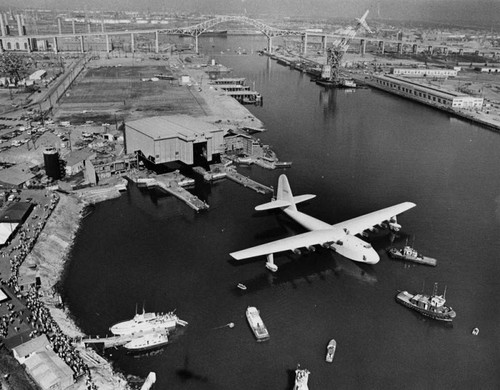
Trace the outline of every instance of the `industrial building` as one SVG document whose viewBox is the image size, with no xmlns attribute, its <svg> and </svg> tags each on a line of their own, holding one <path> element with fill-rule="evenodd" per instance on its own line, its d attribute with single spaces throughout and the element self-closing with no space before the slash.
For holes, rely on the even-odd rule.
<svg viewBox="0 0 500 390">
<path fill-rule="evenodd" d="M 131 169 L 136 163 L 136 155 L 126 155 L 124 156 L 116 157 L 112 156 L 102 157 L 97 157 L 85 160 L 84 176 L 87 182 L 93 185 L 98 184 L 100 180 L 112 177 L 112 176 L 121 175 Z"/>
<path fill-rule="evenodd" d="M 135 153 L 155 165 L 173 162 L 180 162 L 189 165 L 217 161 L 224 150 L 223 130 L 214 125 L 193 117 L 180 115 L 176 116 L 152 117 L 125 123 L 125 147 L 128 154 Z"/>
<path fill-rule="evenodd" d="M 442 69 L 436 68 L 432 69 L 426 68 L 392 68 L 390 73 L 396 76 L 421 77 L 441 78 L 456 77 L 458 73 L 458 69 L 448 69 L 446 68 Z"/>
<path fill-rule="evenodd" d="M 9 205 L 0 215 L 0 246 L 5 245 L 7 241 L 11 238 L 19 226 L 24 222 L 31 212 L 33 207 L 32 203 L 26 202 L 14 202 Z"/>
<path fill-rule="evenodd" d="M 435 106 L 440 106 L 452 108 L 464 108 L 468 109 L 475 108 L 482 108 L 484 98 L 476 97 L 465 94 L 442 89 L 432 85 L 417 82 L 406 79 L 388 75 L 383 76 L 374 76 L 372 85 L 381 89 L 418 101 Z"/>
</svg>

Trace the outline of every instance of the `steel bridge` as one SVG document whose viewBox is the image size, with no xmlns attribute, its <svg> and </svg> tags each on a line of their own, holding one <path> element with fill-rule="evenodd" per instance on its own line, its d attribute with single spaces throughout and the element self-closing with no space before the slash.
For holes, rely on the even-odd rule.
<svg viewBox="0 0 500 390">
<path fill-rule="evenodd" d="M 86 52 L 85 39 L 95 37 L 105 37 L 106 52 L 112 51 L 111 36 L 121 36 L 126 35 L 130 36 L 130 45 L 132 53 L 136 50 L 135 45 L 136 35 L 149 34 L 154 34 L 155 52 L 159 54 L 159 34 L 191 36 L 195 41 L 195 51 L 199 52 L 198 41 L 199 36 L 221 23 L 228 22 L 235 22 L 247 24 L 254 27 L 267 37 L 267 52 L 272 53 L 272 39 L 276 37 L 294 36 L 301 39 L 301 52 L 305 55 L 307 51 L 309 37 L 321 38 L 322 51 L 326 53 L 327 45 L 327 40 L 333 45 L 346 38 L 346 34 L 329 34 L 325 33 L 283 29 L 269 26 L 260 21 L 243 16 L 230 16 L 224 15 L 215 17 L 198 24 L 191 26 L 166 29 L 138 29 L 118 31 L 106 31 L 102 21 L 100 32 L 91 32 L 89 23 L 87 32 L 76 33 L 75 22 L 73 21 L 73 33 L 62 33 L 61 19 L 58 19 L 59 33 L 31 34 L 26 34 L 23 26 L 18 26 L 18 35 L 6 34 L 4 28 L 0 37 L 0 54 L 5 50 L 22 51 L 30 52 L 36 50 L 36 40 L 52 40 L 51 48 L 55 53 L 59 53 L 58 39 L 73 38 L 80 41 L 80 52 Z M 410 47 L 414 54 L 419 47 L 431 53 L 434 48 L 446 53 L 452 48 L 444 44 L 403 41 L 382 38 L 358 36 L 352 39 L 360 42 L 360 52 L 364 53 L 367 42 L 374 42 L 378 44 L 379 50 L 383 54 L 385 44 L 396 45 L 399 53 L 403 53 L 403 46 Z M 465 49 L 454 47 L 460 55 Z M 483 52 L 491 52 L 491 50 L 487 51 L 481 50 Z"/>
<path fill-rule="evenodd" d="M 187 27 L 182 27 L 171 29 L 158 30 L 160 33 L 188 35 L 192 36 L 195 40 L 195 49 L 198 53 L 198 37 L 208 30 L 219 24 L 226 22 L 238 22 L 251 25 L 263 33 L 268 38 L 268 50 L 272 51 L 272 38 L 284 36 L 303 36 L 307 33 L 303 31 L 299 31 L 280 29 L 269 26 L 257 20 L 242 16 L 218 16 L 214 18 L 193 26 Z"/>
</svg>

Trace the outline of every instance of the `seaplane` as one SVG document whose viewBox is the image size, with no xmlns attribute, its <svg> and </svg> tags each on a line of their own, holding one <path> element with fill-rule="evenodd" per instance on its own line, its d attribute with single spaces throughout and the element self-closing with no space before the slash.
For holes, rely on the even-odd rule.
<svg viewBox="0 0 500 390">
<path fill-rule="evenodd" d="M 330 249 L 351 260 L 368 264 L 377 264 L 381 258 L 371 245 L 356 235 L 364 235 L 370 231 L 376 231 L 379 227 L 388 229 L 396 232 L 400 230 L 401 226 L 397 221 L 397 215 L 416 206 L 413 202 L 405 202 L 341 222 L 331 225 L 297 210 L 296 204 L 313 199 L 316 195 L 309 194 L 294 196 L 292 192 L 286 175 L 280 175 L 276 197 L 270 202 L 256 206 L 255 210 L 259 211 L 275 209 L 280 209 L 286 214 L 309 231 L 304 233 L 288 237 L 242 250 L 229 253 L 236 261 L 259 256 L 267 256 L 266 268 L 275 273 L 278 269 L 274 261 L 274 253 L 281 252 L 289 250 L 298 255 L 302 252 L 301 248 L 305 248 L 311 252 L 315 251 L 317 245 Z"/>
</svg>

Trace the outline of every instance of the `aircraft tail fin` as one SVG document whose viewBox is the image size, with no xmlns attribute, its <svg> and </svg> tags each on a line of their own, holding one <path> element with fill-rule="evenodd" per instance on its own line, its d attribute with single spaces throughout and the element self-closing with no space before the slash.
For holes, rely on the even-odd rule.
<svg viewBox="0 0 500 390">
<path fill-rule="evenodd" d="M 277 201 L 284 201 L 289 203 L 289 208 L 293 210 L 297 210 L 292 192 L 292 191 L 287 178 L 286 175 L 282 174 L 279 178 L 278 182 L 277 197 L 276 195 Z"/>
<path fill-rule="evenodd" d="M 309 194 L 296 196 L 293 196 L 287 177 L 284 175 L 280 175 L 278 183 L 278 187 L 276 199 L 270 202 L 256 206 L 255 210 L 259 211 L 280 208 L 289 208 L 293 210 L 297 210 L 296 204 L 309 200 L 315 197 L 316 195 Z"/>
</svg>

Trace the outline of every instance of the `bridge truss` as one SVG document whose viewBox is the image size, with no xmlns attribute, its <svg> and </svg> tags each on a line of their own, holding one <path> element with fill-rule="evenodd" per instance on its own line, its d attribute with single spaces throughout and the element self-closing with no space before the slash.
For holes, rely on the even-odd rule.
<svg viewBox="0 0 500 390">
<path fill-rule="evenodd" d="M 283 36 L 303 36 L 307 33 L 303 31 L 299 31 L 279 29 L 269 26 L 259 21 L 243 16 L 219 16 L 214 18 L 193 26 L 159 30 L 160 33 L 192 36 L 195 40 L 195 49 L 198 53 L 198 37 L 208 30 L 221 23 L 234 21 L 251 25 L 263 33 L 268 38 L 268 50 L 271 51 L 272 43 L 272 38 Z"/>
</svg>

